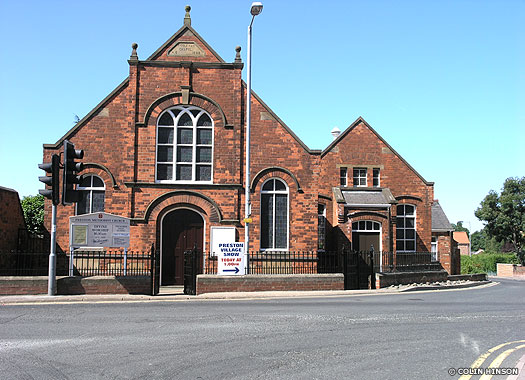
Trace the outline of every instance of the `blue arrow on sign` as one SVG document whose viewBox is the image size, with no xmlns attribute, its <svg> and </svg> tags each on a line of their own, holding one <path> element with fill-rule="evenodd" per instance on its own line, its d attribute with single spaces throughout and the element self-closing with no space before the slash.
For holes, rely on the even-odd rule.
<svg viewBox="0 0 525 380">
<path fill-rule="evenodd" d="M 237 274 L 239 272 L 239 268 L 237 267 L 234 268 L 236 269 L 223 270 L 223 272 L 235 272 Z"/>
</svg>

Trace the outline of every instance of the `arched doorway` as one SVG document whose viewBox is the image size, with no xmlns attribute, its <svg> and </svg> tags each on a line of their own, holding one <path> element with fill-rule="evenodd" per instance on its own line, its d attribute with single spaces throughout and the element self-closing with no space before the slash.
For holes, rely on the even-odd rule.
<svg viewBox="0 0 525 380">
<path fill-rule="evenodd" d="M 184 252 L 195 247 L 202 253 L 203 247 L 204 219 L 198 213 L 189 209 L 184 209 L 176 209 L 168 213 L 162 218 L 161 241 L 161 285 L 184 285 Z"/>
<path fill-rule="evenodd" d="M 381 224 L 375 221 L 365 220 L 367 221 L 352 222 L 352 239 L 353 249 L 356 251 L 369 251 L 373 247 L 376 252 L 382 250 L 381 243 Z"/>
</svg>

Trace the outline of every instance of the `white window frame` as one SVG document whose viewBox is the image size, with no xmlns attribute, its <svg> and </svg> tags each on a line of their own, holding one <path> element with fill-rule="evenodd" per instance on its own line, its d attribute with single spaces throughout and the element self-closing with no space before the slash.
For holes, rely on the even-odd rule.
<svg viewBox="0 0 525 380">
<path fill-rule="evenodd" d="M 373 187 L 381 187 L 380 178 L 380 174 L 381 172 L 380 168 L 374 168 L 372 169 L 373 177 L 373 181 L 372 183 Z M 374 182 L 377 177 L 377 185 L 374 184 Z M 377 176 L 375 176 L 375 172 L 377 171 Z"/>
<path fill-rule="evenodd" d="M 210 114 L 203 109 L 195 106 L 183 106 L 179 105 L 167 109 L 160 114 L 157 120 L 156 133 L 155 158 L 155 183 L 167 183 L 190 184 L 194 183 L 203 184 L 212 184 L 214 176 L 214 138 L 215 132 L 214 121 Z M 158 179 L 158 166 L 159 128 L 169 128 L 173 128 L 174 135 L 172 144 L 161 143 L 160 146 L 173 146 L 173 157 L 172 162 L 161 162 L 160 164 L 172 164 L 172 179 Z M 197 122 L 202 114 L 206 114 L 211 119 L 211 126 L 202 128 L 211 129 L 212 138 L 211 141 L 211 163 L 197 163 L 197 148 L 200 146 L 210 147 L 210 145 L 197 145 L 197 130 L 198 132 Z M 178 128 L 192 129 L 192 162 L 178 162 L 177 151 L 178 146 L 190 145 L 188 144 L 178 145 Z M 192 171 L 192 180 L 177 180 L 177 165 L 191 165 Z M 201 165 L 210 166 L 211 173 L 210 180 L 204 181 L 196 180 L 196 171 L 197 165 Z M 159 126 L 160 118 L 166 113 L 170 113 L 174 121 L 174 126 Z M 177 126 L 178 122 L 183 114 L 188 114 L 192 121 L 192 126 Z M 190 110 L 196 110 L 201 111 L 195 117 Z M 181 111 L 177 116 L 171 111 L 176 109 Z"/>
<path fill-rule="evenodd" d="M 353 186 L 356 187 L 367 187 L 367 168 L 360 167 L 356 167 L 352 169 L 353 178 Z M 356 177 L 355 175 L 355 171 L 357 170 L 358 172 L 358 176 Z M 361 184 L 361 181 L 364 177 L 364 184 Z M 358 183 L 356 186 L 356 178 L 357 178 Z M 364 171 L 364 175 L 363 177 L 363 173 Z"/>
<path fill-rule="evenodd" d="M 348 168 L 344 167 L 341 167 L 339 173 L 339 182 L 340 186 L 346 187 L 348 183 Z"/>
<path fill-rule="evenodd" d="M 406 239 L 406 220 L 402 229 L 405 230 L 404 239 L 398 239 L 397 236 L 397 230 L 399 229 L 396 222 L 396 237 L 395 235 L 396 243 L 396 252 L 417 252 L 417 209 L 416 205 L 407 203 L 398 204 L 396 208 L 396 218 L 400 217 L 397 211 L 397 207 L 404 206 L 404 213 L 401 218 L 406 218 L 406 206 L 412 206 L 414 209 L 414 213 L 413 217 L 414 221 L 414 239 Z M 402 250 L 398 249 L 397 244 L 398 240 L 404 241 L 406 247 L 406 241 L 414 241 L 414 250 L 409 250 L 404 249 Z M 412 218 L 412 216 L 409 217 Z"/>
<path fill-rule="evenodd" d="M 437 262 L 438 260 L 438 242 L 436 237 L 432 237 L 431 240 L 431 259 L 433 262 Z"/>
<path fill-rule="evenodd" d="M 90 177 L 91 186 L 83 187 L 79 186 L 78 185 L 76 189 L 85 193 L 89 192 L 90 196 L 89 208 L 89 212 L 85 213 L 88 214 L 93 213 L 93 191 L 100 192 L 104 191 L 104 209 L 105 211 L 106 197 L 106 188 L 104 180 L 100 176 L 93 174 L 87 174 L 82 176 L 82 179 Z M 93 177 L 100 179 L 103 184 L 103 187 L 93 187 Z M 75 205 L 75 215 L 79 215 L 78 213 L 78 201 Z M 80 214 L 81 216 L 85 214 Z"/>
<path fill-rule="evenodd" d="M 382 223 L 380 222 L 375 221 L 371 220 L 361 220 L 353 222 L 352 223 L 352 228 L 351 233 L 358 232 L 356 233 L 365 232 L 370 232 L 379 233 L 379 244 L 378 251 L 382 253 L 382 240 L 383 236 L 382 231 Z M 365 229 L 360 229 L 359 226 L 360 222 L 365 222 Z M 366 227 L 366 222 L 372 222 L 372 229 L 368 229 L 367 225 Z M 357 223 L 358 227 L 357 229 L 354 229 L 354 223 Z"/>
<path fill-rule="evenodd" d="M 289 239 L 290 217 L 290 199 L 289 188 L 286 182 L 282 179 L 278 177 L 273 177 L 268 179 L 261 185 L 260 198 L 261 211 L 260 214 L 261 219 L 260 226 L 260 238 L 259 245 L 261 251 L 276 251 L 280 252 L 289 250 Z M 263 194 L 272 194 L 273 204 L 273 231 L 274 229 L 272 246 L 275 247 L 275 214 L 276 210 L 275 203 L 275 194 L 287 194 L 287 209 L 286 248 L 264 248 L 261 246 L 263 230 L 262 232 L 262 200 Z M 273 180 L 277 180 L 284 184 L 286 189 L 284 190 L 262 190 L 262 189 L 266 183 Z"/>
</svg>

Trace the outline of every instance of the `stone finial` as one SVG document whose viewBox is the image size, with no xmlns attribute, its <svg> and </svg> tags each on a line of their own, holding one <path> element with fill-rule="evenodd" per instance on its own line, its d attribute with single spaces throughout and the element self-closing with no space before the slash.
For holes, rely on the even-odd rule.
<svg viewBox="0 0 525 380">
<path fill-rule="evenodd" d="M 236 46 L 235 50 L 236 52 L 235 61 L 233 62 L 238 63 L 242 62 L 241 55 L 240 56 L 241 48 L 240 46 Z"/>
<path fill-rule="evenodd" d="M 191 18 L 190 16 L 191 6 L 187 5 L 185 8 L 186 13 L 184 19 L 184 25 L 189 26 L 191 26 Z"/>
<path fill-rule="evenodd" d="M 138 44 L 136 43 L 132 43 L 131 48 L 132 46 L 132 52 L 130 58 L 130 60 L 138 60 L 137 50 L 138 46 Z"/>
</svg>

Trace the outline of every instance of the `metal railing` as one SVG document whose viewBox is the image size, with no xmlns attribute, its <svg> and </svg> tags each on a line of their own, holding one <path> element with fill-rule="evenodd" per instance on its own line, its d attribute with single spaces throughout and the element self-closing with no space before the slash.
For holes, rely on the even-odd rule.
<svg viewBox="0 0 525 380">
<path fill-rule="evenodd" d="M 147 276 L 151 275 L 151 267 L 152 259 L 151 252 L 137 251 L 85 251 L 76 251 L 70 256 L 69 271 L 69 276 Z"/>
<path fill-rule="evenodd" d="M 9 252 L 0 252 L 0 276 L 48 276 L 49 258 L 49 252 L 11 251 Z M 57 253 L 56 257 L 57 261 L 56 263 L 57 275 L 63 276 L 68 274 L 68 256 L 64 253 Z"/>
<path fill-rule="evenodd" d="M 247 268 L 247 274 L 307 274 L 330 273 L 346 273 L 349 267 L 373 267 L 373 272 L 408 272 L 424 270 L 442 270 L 440 263 L 431 261 L 431 252 L 373 252 L 373 256 L 370 251 L 318 251 L 255 251 L 250 253 Z M 206 256 L 205 274 L 217 274 L 217 257 Z"/>
</svg>

